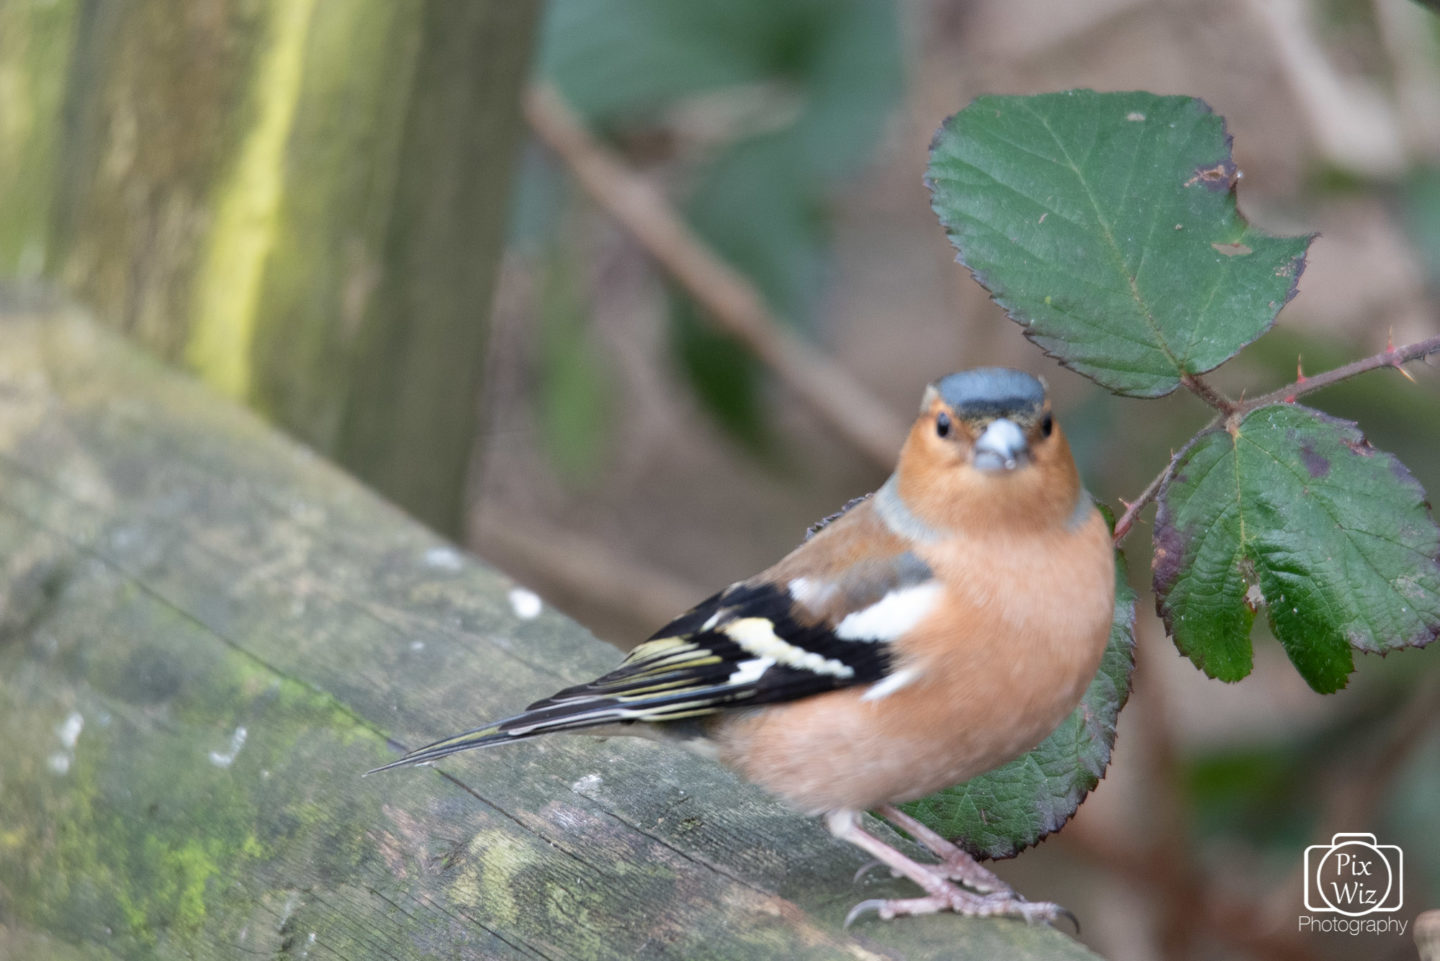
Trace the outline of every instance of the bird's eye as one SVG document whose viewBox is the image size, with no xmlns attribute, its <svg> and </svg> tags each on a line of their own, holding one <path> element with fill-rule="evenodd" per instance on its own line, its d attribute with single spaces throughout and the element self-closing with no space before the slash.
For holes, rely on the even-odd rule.
<svg viewBox="0 0 1440 961">
<path fill-rule="evenodd" d="M 937 435 L 942 438 L 948 437 L 951 429 L 951 420 L 947 413 L 942 412 L 937 415 L 935 424 Z"/>
<path fill-rule="evenodd" d="M 1044 415 L 1040 425 L 1041 433 L 1043 437 L 1049 437 L 1053 431 L 1053 417 L 1048 413 Z"/>
</svg>

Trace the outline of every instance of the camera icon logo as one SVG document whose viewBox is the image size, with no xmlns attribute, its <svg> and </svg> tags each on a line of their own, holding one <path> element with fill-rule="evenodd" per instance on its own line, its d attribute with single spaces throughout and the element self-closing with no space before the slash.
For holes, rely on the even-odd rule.
<svg viewBox="0 0 1440 961">
<path fill-rule="evenodd" d="M 1377 844 L 1374 834 L 1336 833 L 1329 844 L 1312 845 L 1306 848 L 1304 856 L 1304 899 L 1306 910 L 1316 913 L 1336 913 L 1350 917 L 1358 917 L 1377 912 L 1394 912 L 1403 907 L 1403 852 L 1399 846 Z"/>
</svg>

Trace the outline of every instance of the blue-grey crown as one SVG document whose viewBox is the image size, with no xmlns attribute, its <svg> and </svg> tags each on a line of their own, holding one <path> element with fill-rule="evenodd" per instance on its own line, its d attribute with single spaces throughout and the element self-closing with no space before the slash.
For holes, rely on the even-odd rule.
<svg viewBox="0 0 1440 961">
<path fill-rule="evenodd" d="M 983 367 L 951 374 L 939 380 L 934 385 L 943 400 L 959 414 L 966 417 L 989 416 L 1032 412 L 1043 406 L 1046 394 L 1045 386 L 1037 377 L 1019 370 L 997 367 Z"/>
</svg>

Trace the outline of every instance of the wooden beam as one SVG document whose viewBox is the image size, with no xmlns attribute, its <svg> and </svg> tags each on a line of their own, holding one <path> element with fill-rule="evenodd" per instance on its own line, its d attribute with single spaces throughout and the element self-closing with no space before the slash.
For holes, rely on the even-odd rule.
<svg viewBox="0 0 1440 961">
<path fill-rule="evenodd" d="M 619 655 L 553 610 L 526 611 L 507 577 L 461 554 L 319 458 L 73 311 L 0 312 L 0 745 L 0 956 L 80 959 L 161 957 L 520 958 L 1094 958 L 1065 934 L 1012 921 L 935 917 L 841 927 L 846 910 L 860 898 L 907 893 L 898 880 L 851 881 L 863 858 L 760 792 L 682 750 L 626 739 L 557 738 L 455 758 L 440 767 L 359 777 L 399 749 L 470 726 L 612 666 Z"/>
</svg>

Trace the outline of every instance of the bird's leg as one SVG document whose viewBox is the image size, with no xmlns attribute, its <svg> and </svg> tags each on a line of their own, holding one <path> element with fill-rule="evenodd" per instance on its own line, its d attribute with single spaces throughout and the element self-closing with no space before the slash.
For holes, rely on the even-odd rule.
<svg viewBox="0 0 1440 961">
<path fill-rule="evenodd" d="M 940 858 L 949 878 L 983 894 L 999 894 L 1014 895 L 1014 889 L 962 849 L 892 804 L 880 805 L 876 810 L 882 817 L 912 836 L 915 840 Z"/>
<path fill-rule="evenodd" d="M 880 918 L 887 920 L 899 916 L 928 914 L 946 910 L 969 916 L 1008 916 L 1021 918 L 1030 923 L 1039 921 L 1052 922 L 1062 917 L 1074 918 L 1067 910 L 1056 904 L 1045 902 L 1028 902 L 1012 893 L 979 894 L 956 885 L 949 877 L 947 865 L 925 865 L 917 862 L 865 831 L 860 825 L 860 813 L 854 810 L 840 809 L 826 814 L 826 825 L 833 835 L 860 848 L 899 874 L 910 879 L 927 892 L 925 897 L 906 899 L 871 899 L 856 905 L 847 915 L 846 926 L 868 911 L 875 911 Z"/>
</svg>

